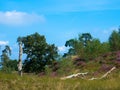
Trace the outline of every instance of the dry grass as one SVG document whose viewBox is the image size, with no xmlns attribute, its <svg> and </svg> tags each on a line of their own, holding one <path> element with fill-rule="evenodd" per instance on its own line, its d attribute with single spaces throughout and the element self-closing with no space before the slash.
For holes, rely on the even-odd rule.
<svg viewBox="0 0 120 90">
<path fill-rule="evenodd" d="M 66 80 L 61 80 L 58 78 L 44 77 L 40 77 L 33 75 L 25 75 L 22 77 L 21 77 L 16 74 L 8 74 L 0 73 L 0 90 L 118 90 L 120 89 L 119 80 L 120 82 L 120 77 L 119 73 L 112 75 L 105 79 L 101 80 L 97 80 L 91 81 L 87 80 L 83 80 L 79 78 L 70 79 Z"/>
</svg>

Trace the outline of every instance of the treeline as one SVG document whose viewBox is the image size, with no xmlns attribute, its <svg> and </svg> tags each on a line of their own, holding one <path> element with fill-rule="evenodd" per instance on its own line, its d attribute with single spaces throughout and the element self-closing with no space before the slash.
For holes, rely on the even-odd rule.
<svg viewBox="0 0 120 90">
<path fill-rule="evenodd" d="M 113 31 L 106 42 L 102 42 L 98 39 L 94 38 L 90 33 L 83 33 L 78 35 L 78 38 L 74 38 L 66 41 L 65 46 L 70 48 L 69 49 L 68 52 L 61 56 L 58 53 L 58 48 L 53 44 L 48 44 L 44 35 L 40 35 L 39 33 L 35 33 L 24 37 L 18 37 L 17 41 L 19 42 L 19 38 L 21 42 L 22 40 L 23 53 L 26 54 L 26 58 L 23 63 L 23 71 L 29 73 L 33 73 L 48 72 L 46 73 L 52 72 L 56 72 L 62 73 L 62 71 L 65 71 L 67 67 L 69 67 L 68 69 L 72 70 L 74 66 L 72 61 L 70 60 L 72 59 L 71 56 L 76 56 L 82 60 L 86 62 L 93 60 L 101 55 L 105 54 L 109 52 L 113 52 L 118 51 L 120 50 L 120 29 Z M 5 71 L 8 70 L 12 70 L 10 71 L 17 70 L 17 60 L 10 60 L 9 56 L 11 55 L 11 51 L 9 47 L 10 46 L 6 46 L 4 50 L 2 50 L 1 61 L 1 70 Z M 67 71 L 66 72 L 67 74 Z"/>
<path fill-rule="evenodd" d="M 69 53 L 65 53 L 64 56 L 65 57 L 71 55 L 76 55 L 83 59 L 87 60 L 94 59 L 96 57 L 97 57 L 102 54 L 110 51 L 110 46 L 109 42 L 100 42 L 100 40 L 92 37 L 90 33 L 82 33 L 84 34 L 80 34 L 78 38 L 67 40 L 69 41 L 66 41 L 65 45 L 66 47 L 70 47 L 69 51 L 67 52 Z"/>
</svg>

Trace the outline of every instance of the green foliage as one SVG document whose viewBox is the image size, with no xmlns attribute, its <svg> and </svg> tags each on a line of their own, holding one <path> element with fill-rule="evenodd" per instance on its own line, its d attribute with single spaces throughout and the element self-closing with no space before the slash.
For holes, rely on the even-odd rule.
<svg viewBox="0 0 120 90">
<path fill-rule="evenodd" d="M 79 35 L 78 39 L 71 39 L 67 41 L 66 42 L 65 46 L 69 46 L 70 48 L 68 52 L 68 55 L 77 55 L 81 58 L 86 59 L 86 60 L 93 59 L 100 55 L 110 51 L 110 48 L 109 43 L 106 42 L 102 43 L 101 43 L 99 39 L 97 39 L 91 38 L 93 37 L 89 34 L 91 33 L 84 33 L 80 35 Z"/>
<path fill-rule="evenodd" d="M 9 46 L 7 45 L 6 45 L 4 50 L 2 50 L 1 60 L 3 65 L 3 67 L 8 60 L 9 62 L 9 55 L 11 55 L 11 50 Z"/>
<path fill-rule="evenodd" d="M 112 51 L 116 51 L 120 50 L 120 32 L 114 30 L 111 35 L 110 34 L 109 41 L 110 47 Z"/>
<path fill-rule="evenodd" d="M 1 71 L 7 73 L 12 73 L 13 71 L 17 71 L 17 64 L 18 64 L 17 60 L 9 60 L 9 62 L 8 60 L 2 68 Z"/>
<path fill-rule="evenodd" d="M 4 50 L 2 50 L 1 61 L 1 66 L 2 66 L 1 70 L 4 72 L 10 73 L 11 72 L 17 70 L 17 60 L 10 60 L 9 55 L 11 55 L 11 50 L 9 46 L 7 45 L 6 45 Z"/>
<path fill-rule="evenodd" d="M 66 47 L 70 47 L 69 51 L 68 52 L 69 55 L 74 55 L 78 52 L 76 52 L 78 43 L 78 40 L 76 39 L 71 39 L 67 41 L 66 41 L 65 45 Z"/>
<path fill-rule="evenodd" d="M 71 39 L 67 41 L 66 41 L 65 45 L 66 47 L 70 47 L 69 51 L 68 52 L 69 55 L 78 55 L 79 52 L 80 57 L 84 57 L 83 52 L 84 54 L 84 47 L 86 47 L 89 41 L 90 42 L 92 39 L 92 37 L 90 33 L 82 33 L 84 34 L 80 34 L 78 38 L 79 39 Z"/>
<path fill-rule="evenodd" d="M 85 45 L 83 46 L 87 46 L 87 43 L 91 41 L 92 39 L 92 37 L 90 33 L 84 33 L 81 35 L 79 35 L 79 41 L 80 41 Z"/>
<path fill-rule="evenodd" d="M 48 76 L 50 76 L 52 72 L 52 68 L 48 67 L 50 66 L 45 66 L 45 74 Z"/>
<path fill-rule="evenodd" d="M 110 52 L 110 46 L 109 42 L 103 42 L 102 44 L 101 53 L 104 54 L 105 53 Z"/>
<path fill-rule="evenodd" d="M 88 42 L 86 47 L 85 48 L 85 54 L 86 52 L 85 57 L 89 59 L 93 59 L 105 53 L 109 52 L 109 48 L 110 50 L 109 45 L 106 41 L 106 43 L 102 43 L 98 40 L 100 39 L 94 39 L 90 42 Z"/>
<path fill-rule="evenodd" d="M 72 60 L 71 61 L 71 57 L 66 57 L 68 58 L 63 58 L 58 62 L 59 64 L 59 69 L 57 71 L 59 75 L 68 75 L 74 72 L 75 68 L 75 67 Z"/>
<path fill-rule="evenodd" d="M 51 64 L 55 59 L 57 55 L 57 46 L 56 48 L 54 44 L 51 45 L 46 43 L 46 40 L 44 36 L 42 35 L 37 34 L 39 33 L 35 33 L 30 35 L 29 35 L 25 37 L 23 37 L 19 40 L 21 40 L 23 44 L 23 54 L 24 52 L 27 56 L 27 57 L 24 63 L 24 71 L 27 72 L 34 72 L 36 73 L 41 72 L 45 70 L 45 66 Z"/>
<path fill-rule="evenodd" d="M 8 56 L 6 55 L 8 54 L 2 53 L 1 58 L 1 64 L 3 69 L 5 67 L 7 62 L 10 60 Z"/>
<path fill-rule="evenodd" d="M 18 62 L 17 60 L 9 60 L 7 64 L 7 67 L 11 69 L 13 71 L 17 71 L 18 70 L 17 66 Z"/>
<path fill-rule="evenodd" d="M 100 49 L 101 45 L 100 41 L 96 39 L 94 39 L 90 42 L 88 42 L 86 47 L 85 48 L 85 54 L 86 52 L 85 56 L 88 58 L 92 58 L 96 57 L 99 52 L 97 51 Z"/>
<path fill-rule="evenodd" d="M 70 47 L 69 52 L 68 50 L 68 55 L 79 55 L 79 57 L 83 58 L 87 57 L 85 56 L 86 52 L 85 54 L 86 48 L 87 47 L 89 47 L 90 46 L 89 42 L 90 43 L 92 41 L 92 37 L 90 33 L 83 33 L 82 35 L 81 33 L 77 39 L 71 39 L 67 41 L 66 41 L 65 45 L 66 47 Z M 87 45 L 89 44 L 89 46 Z"/>
</svg>

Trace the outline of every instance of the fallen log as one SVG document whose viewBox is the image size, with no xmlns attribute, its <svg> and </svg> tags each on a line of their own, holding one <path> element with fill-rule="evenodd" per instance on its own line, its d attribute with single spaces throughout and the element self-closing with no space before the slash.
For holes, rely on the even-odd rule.
<svg viewBox="0 0 120 90">
<path fill-rule="evenodd" d="M 64 77 L 60 78 L 63 80 L 71 78 L 78 77 L 81 75 L 82 76 L 84 76 L 89 73 L 87 72 L 83 73 L 80 73 L 74 74 Z"/>
<path fill-rule="evenodd" d="M 115 67 L 112 68 L 102 76 L 99 78 L 95 78 L 93 77 L 90 79 L 89 80 L 102 79 L 104 78 L 114 70 L 117 68 Z"/>
<path fill-rule="evenodd" d="M 109 73 L 110 73 L 117 68 L 115 67 L 112 68 L 99 79 L 105 78 Z"/>
<path fill-rule="evenodd" d="M 84 76 L 88 74 L 88 72 L 84 72 L 86 73 L 80 73 L 74 74 L 64 77 L 61 78 L 61 80 L 69 79 L 72 78 L 82 76 L 82 77 L 80 78 L 84 79 L 86 78 L 81 78 L 84 77 L 86 77 Z M 93 78 L 87 79 L 90 80 L 103 79 L 104 78 L 114 70 L 117 68 L 115 67 L 112 68 L 102 76 L 99 78 L 91 77 Z"/>
</svg>

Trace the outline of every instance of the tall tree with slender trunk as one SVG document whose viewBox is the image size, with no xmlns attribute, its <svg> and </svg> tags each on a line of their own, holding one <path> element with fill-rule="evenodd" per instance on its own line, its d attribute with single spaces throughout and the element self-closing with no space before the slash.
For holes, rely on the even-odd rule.
<svg viewBox="0 0 120 90">
<path fill-rule="evenodd" d="M 19 52 L 18 65 L 18 72 L 21 77 L 22 75 L 22 55 L 23 51 L 22 46 L 22 38 L 20 37 L 18 37 L 17 41 L 19 45 Z"/>
</svg>

